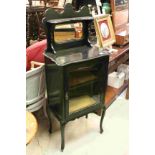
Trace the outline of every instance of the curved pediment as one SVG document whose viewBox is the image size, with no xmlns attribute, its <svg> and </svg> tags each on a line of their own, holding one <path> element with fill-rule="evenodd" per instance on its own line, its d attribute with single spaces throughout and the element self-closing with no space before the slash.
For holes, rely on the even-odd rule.
<svg viewBox="0 0 155 155">
<path fill-rule="evenodd" d="M 64 11 L 60 13 L 56 11 L 52 8 L 48 8 L 45 12 L 44 19 L 43 17 L 43 22 L 45 22 L 49 20 L 59 19 L 70 18 L 85 17 L 89 17 L 93 16 L 89 13 L 89 10 L 87 6 L 83 6 L 79 11 L 74 11 L 72 5 L 73 4 L 67 3 L 64 8 Z"/>
</svg>

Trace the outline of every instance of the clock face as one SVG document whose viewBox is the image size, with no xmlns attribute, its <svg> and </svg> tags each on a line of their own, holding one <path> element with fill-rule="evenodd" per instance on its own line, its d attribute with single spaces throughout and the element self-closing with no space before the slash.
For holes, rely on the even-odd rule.
<svg viewBox="0 0 155 155">
<path fill-rule="evenodd" d="M 108 38 L 110 33 L 108 27 L 106 23 L 102 23 L 101 26 L 101 31 L 102 37 L 106 39 L 107 38 Z"/>
</svg>

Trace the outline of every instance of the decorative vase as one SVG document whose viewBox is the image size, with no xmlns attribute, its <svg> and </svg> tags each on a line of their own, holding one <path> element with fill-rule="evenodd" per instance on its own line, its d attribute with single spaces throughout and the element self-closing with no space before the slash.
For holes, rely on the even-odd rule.
<svg viewBox="0 0 155 155">
<path fill-rule="evenodd" d="M 108 3 L 103 3 L 102 8 L 102 12 L 105 12 L 106 14 L 110 14 L 111 10 L 110 4 Z"/>
</svg>

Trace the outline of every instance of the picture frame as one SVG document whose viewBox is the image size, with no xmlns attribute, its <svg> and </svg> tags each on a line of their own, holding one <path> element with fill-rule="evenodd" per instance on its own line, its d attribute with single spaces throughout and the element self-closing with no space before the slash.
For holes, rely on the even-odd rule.
<svg viewBox="0 0 155 155">
<path fill-rule="evenodd" d="M 116 42 L 116 40 L 114 31 L 110 15 L 106 15 L 100 14 L 102 15 L 98 15 L 94 17 L 94 22 L 96 33 L 98 40 L 99 47 L 106 48 L 106 47 L 110 46 Z"/>
</svg>

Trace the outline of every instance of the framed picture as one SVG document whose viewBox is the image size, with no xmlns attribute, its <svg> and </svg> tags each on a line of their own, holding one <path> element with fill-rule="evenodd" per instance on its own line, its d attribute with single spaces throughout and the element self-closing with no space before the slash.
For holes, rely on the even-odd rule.
<svg viewBox="0 0 155 155">
<path fill-rule="evenodd" d="M 93 18 L 95 18 L 94 20 L 96 32 L 99 44 L 99 46 L 104 48 L 110 46 L 114 43 L 115 43 L 116 39 L 115 41 L 115 35 L 111 19 L 110 15 L 98 15 Z"/>
</svg>

